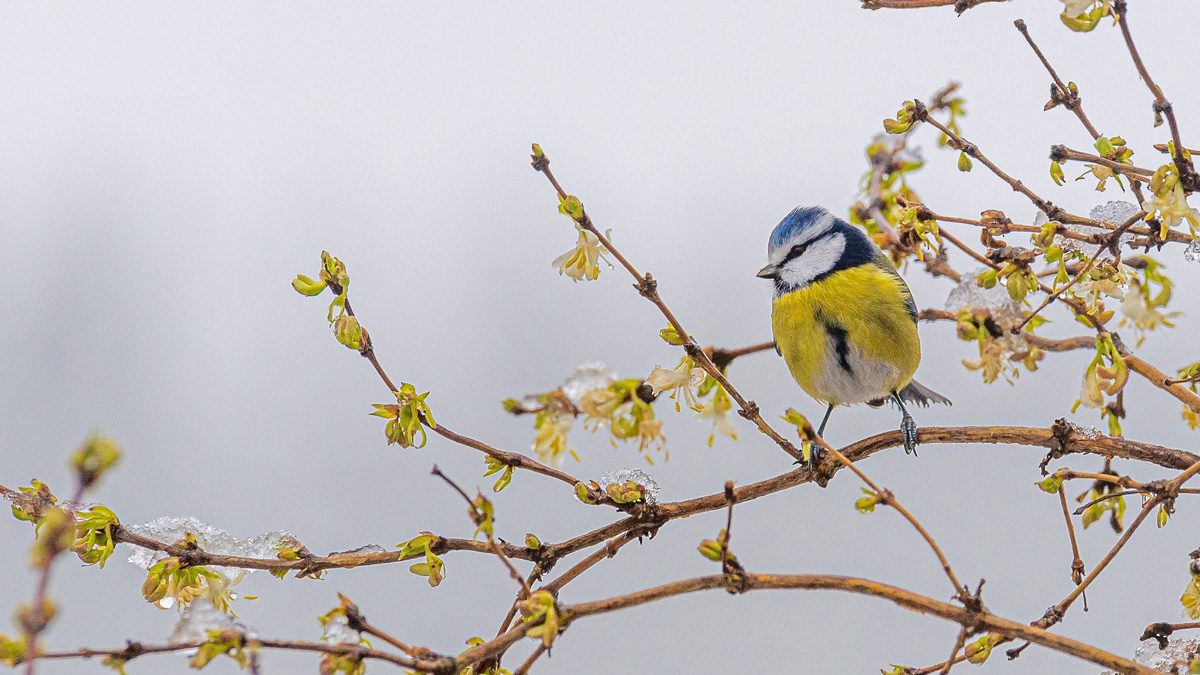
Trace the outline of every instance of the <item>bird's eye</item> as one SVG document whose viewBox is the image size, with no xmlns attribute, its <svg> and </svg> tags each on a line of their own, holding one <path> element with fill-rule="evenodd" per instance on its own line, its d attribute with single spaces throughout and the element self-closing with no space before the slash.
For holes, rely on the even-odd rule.
<svg viewBox="0 0 1200 675">
<path fill-rule="evenodd" d="M 799 244 L 792 247 L 787 256 L 789 259 L 793 258 L 798 257 L 804 253 L 807 247 L 807 244 Z"/>
</svg>

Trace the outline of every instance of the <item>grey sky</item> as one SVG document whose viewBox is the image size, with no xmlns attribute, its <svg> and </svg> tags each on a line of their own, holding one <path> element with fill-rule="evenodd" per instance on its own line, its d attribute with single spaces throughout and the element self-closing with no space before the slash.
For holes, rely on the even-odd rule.
<svg viewBox="0 0 1200 675">
<path fill-rule="evenodd" d="M 756 278 L 771 227 L 795 204 L 821 204 L 843 213 L 866 166 L 862 149 L 902 101 L 960 79 L 969 107 L 963 130 L 999 164 L 1072 210 L 1124 195 L 1049 183 L 1046 154 L 1052 142 L 1086 149 L 1090 139 L 1067 111 L 1042 112 L 1049 80 L 1010 23 L 1022 15 L 1064 77 L 1077 81 L 1100 131 L 1126 137 L 1144 165 L 1157 165 L 1150 99 L 1108 23 L 1083 36 L 1060 25 L 1055 1 L 986 5 L 970 11 L 866 12 L 849 2 L 768 2 L 746 10 L 713 3 L 498 4 L 228 3 L 5 4 L 0 15 L 0 223 L 8 301 L 0 332 L 0 482 L 14 487 L 35 476 L 68 493 L 65 457 L 92 428 L 120 441 L 126 460 L 94 496 L 132 524 L 163 515 L 191 515 L 242 536 L 285 528 L 321 553 L 372 543 L 390 546 L 424 529 L 461 537 L 471 533 L 460 499 L 427 473 L 434 462 L 466 486 L 487 485 L 479 455 L 435 438 L 423 451 L 388 448 L 368 405 L 388 397 L 366 363 L 331 339 L 323 301 L 300 298 L 287 285 L 296 272 L 314 274 L 323 247 L 348 262 L 354 303 L 392 375 L 427 390 L 439 420 L 507 449 L 528 450 L 531 420 L 507 418 L 497 403 L 507 396 L 552 388 L 578 362 L 602 360 L 629 377 L 678 359 L 655 335 L 664 321 L 616 272 L 584 285 L 559 277 L 549 264 L 576 236 L 526 157 L 531 140 L 544 145 L 560 178 L 633 261 L 659 277 L 664 298 L 701 341 L 735 347 L 769 338 L 769 286 Z M 921 666 L 946 658 L 957 627 L 873 600 L 832 593 L 756 593 L 734 598 L 715 591 L 576 623 L 537 670 L 549 673 L 751 670 L 869 673 L 892 662 Z M 987 606 L 1010 618 L 1032 620 L 1070 589 L 1069 554 L 1056 499 L 1034 488 L 1040 454 L 1035 448 L 926 446 L 918 460 L 890 450 L 864 467 L 927 523 L 964 579 L 986 578 Z M 470 635 L 492 635 L 515 589 L 495 559 L 448 554 L 446 582 L 435 590 L 400 565 L 331 573 L 319 583 L 254 575 L 240 589 L 263 596 L 237 608 L 263 636 L 317 639 L 317 617 L 346 592 L 373 621 L 409 641 L 454 653 Z M 855 514 L 856 481 L 844 473 L 825 491 L 810 485 L 737 507 L 734 548 L 749 570 L 858 574 L 944 597 L 944 582 L 930 553 L 894 513 Z M 1166 530 L 1145 529 L 1089 592 L 1090 613 L 1073 610 L 1059 631 L 1128 655 L 1147 622 L 1176 619 L 1198 521 L 1186 501 Z M 1070 412 L 1087 354 L 1053 354 L 1015 385 L 983 385 L 959 364 L 975 352 L 946 325 L 924 325 L 922 381 L 956 400 L 955 408 L 919 411 L 918 424 L 1045 424 Z M 52 648 L 163 641 L 175 617 L 140 600 L 141 571 L 117 559 L 104 571 L 60 562 L 52 588 L 64 611 L 47 639 Z M 718 491 L 727 478 L 743 484 L 788 470 L 787 458 L 738 419 L 739 441 L 706 448 L 707 426 L 664 407 L 672 461 L 652 468 L 667 501 Z M 628 548 L 562 593 L 566 602 L 595 599 L 714 570 L 693 548 L 721 528 L 723 515 L 709 514 L 666 526 L 654 541 Z M 521 472 L 496 501 L 498 535 L 516 541 L 528 530 L 552 542 L 608 521 L 613 514 L 579 504 L 557 483 Z M 1131 21 L 1147 63 L 1179 111 L 1186 138 L 1200 134 L 1200 95 L 1168 32 L 1200 20 L 1195 2 L 1133 3 Z M 996 207 L 1027 223 L 1034 209 L 982 169 L 960 175 L 927 131 L 919 137 L 929 164 L 914 184 L 931 208 L 966 217 Z M 1139 351 L 1166 370 L 1196 359 L 1193 287 L 1200 275 L 1175 246 L 1161 254 L 1179 285 L 1180 327 L 1149 338 Z M 1129 387 L 1127 435 L 1165 445 L 1194 447 L 1174 400 L 1136 379 Z M 817 414 L 773 354 L 737 361 L 730 377 L 774 419 L 789 405 Z M 31 594 L 27 527 L 10 520 L 0 530 L 0 607 L 13 608 Z M 576 431 L 581 476 L 643 463 L 634 449 Z M 828 437 L 840 443 L 896 426 L 892 410 L 837 410 Z M 981 672 L 1095 672 L 1088 665 L 1032 647 L 1013 665 L 998 654 Z M 920 307 L 941 307 L 951 284 L 908 270 Z M 1098 525 L 1081 535 L 1089 567 L 1113 543 L 1113 533 Z M 265 673 L 315 669 L 312 657 L 267 653 Z M 133 663 L 131 673 L 186 672 L 182 656 Z M 98 672 L 97 663 L 43 664 L 41 673 Z M 1048 335 L 1078 334 L 1078 325 L 1056 310 Z M 1151 479 L 1164 472 L 1126 463 L 1120 469 Z M 1072 457 L 1070 467 L 1095 469 L 1099 461 Z M 1091 410 L 1071 418 L 1099 425 Z"/>
</svg>

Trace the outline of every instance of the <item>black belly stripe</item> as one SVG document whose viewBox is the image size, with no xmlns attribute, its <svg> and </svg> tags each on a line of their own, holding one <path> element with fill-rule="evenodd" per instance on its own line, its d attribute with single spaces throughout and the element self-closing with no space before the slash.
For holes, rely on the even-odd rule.
<svg viewBox="0 0 1200 675">
<path fill-rule="evenodd" d="M 843 327 L 831 324 L 826 322 L 822 322 L 825 330 L 829 337 L 834 341 L 835 351 L 838 356 L 839 366 L 849 374 L 853 375 L 853 370 L 848 360 L 849 352 L 849 345 L 847 337 L 847 331 Z"/>
</svg>

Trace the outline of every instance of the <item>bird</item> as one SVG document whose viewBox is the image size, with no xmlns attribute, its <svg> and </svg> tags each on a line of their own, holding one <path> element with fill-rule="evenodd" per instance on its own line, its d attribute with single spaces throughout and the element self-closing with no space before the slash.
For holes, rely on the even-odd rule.
<svg viewBox="0 0 1200 675">
<path fill-rule="evenodd" d="M 951 405 L 950 400 L 913 379 L 921 358 L 916 306 L 909 288 L 891 261 L 862 230 L 855 227 L 821 207 L 801 206 L 791 211 L 772 231 L 768 246 L 768 262 L 756 276 L 773 281 L 772 324 L 776 351 L 781 355 L 796 382 L 810 397 L 828 406 L 817 433 L 822 437 L 834 407 L 863 403 L 876 407 L 891 401 L 902 414 L 900 428 L 906 453 L 917 454 L 917 425 L 904 403 L 927 406 L 931 403 Z M 815 451 L 808 455 L 809 465 L 816 467 L 820 455 Z"/>
</svg>

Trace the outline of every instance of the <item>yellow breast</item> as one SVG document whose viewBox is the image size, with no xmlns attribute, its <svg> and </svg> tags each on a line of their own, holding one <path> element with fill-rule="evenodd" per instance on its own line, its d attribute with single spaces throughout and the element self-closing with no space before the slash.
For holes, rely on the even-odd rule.
<svg viewBox="0 0 1200 675">
<path fill-rule="evenodd" d="M 772 317 L 774 334 L 778 347 L 794 378 L 809 395 L 822 402 L 837 404 L 853 404 L 882 398 L 904 387 L 911 379 L 920 361 L 920 346 L 908 288 L 896 273 L 873 264 L 866 264 L 836 272 L 817 282 L 782 295 L 774 300 Z"/>
</svg>

